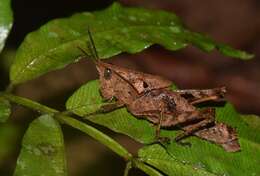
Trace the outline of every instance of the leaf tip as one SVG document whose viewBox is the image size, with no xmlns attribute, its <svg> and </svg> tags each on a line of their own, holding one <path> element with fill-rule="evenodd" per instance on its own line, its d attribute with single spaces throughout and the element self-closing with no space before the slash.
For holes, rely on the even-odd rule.
<svg viewBox="0 0 260 176">
<path fill-rule="evenodd" d="M 223 54 L 227 56 L 228 56 L 244 60 L 249 60 L 253 58 L 254 58 L 255 55 L 247 52 L 245 51 L 235 49 L 227 45 L 223 44 L 220 44 L 215 47 Z"/>
</svg>

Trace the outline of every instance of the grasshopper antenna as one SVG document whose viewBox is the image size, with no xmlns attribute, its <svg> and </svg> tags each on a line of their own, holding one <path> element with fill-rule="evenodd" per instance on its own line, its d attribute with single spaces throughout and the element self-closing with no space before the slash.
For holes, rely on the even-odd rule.
<svg viewBox="0 0 260 176">
<path fill-rule="evenodd" d="M 76 47 L 84 54 L 84 55 L 88 57 L 92 60 L 95 62 L 93 63 L 96 63 L 96 59 L 92 58 L 92 54 L 90 55 L 82 48 L 79 46 Z"/>
<path fill-rule="evenodd" d="M 96 61 L 99 61 L 99 59 L 96 47 L 95 46 L 94 40 L 91 33 L 90 28 L 88 28 L 88 34 L 90 42 L 89 48 L 93 55 Z"/>
<path fill-rule="evenodd" d="M 88 31 L 87 29 L 88 32 L 89 42 L 87 45 L 88 49 L 89 50 L 91 54 L 89 54 L 85 51 L 87 50 L 85 50 L 79 46 L 76 47 L 86 56 L 89 57 L 96 63 L 98 60 L 99 62 L 99 59 L 95 45 L 90 29 L 88 27 Z"/>
</svg>

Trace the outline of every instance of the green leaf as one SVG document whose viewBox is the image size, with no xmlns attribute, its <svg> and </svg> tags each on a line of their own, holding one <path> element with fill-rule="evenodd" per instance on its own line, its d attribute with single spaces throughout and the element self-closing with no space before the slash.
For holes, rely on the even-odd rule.
<svg viewBox="0 0 260 176">
<path fill-rule="evenodd" d="M 216 115 L 217 121 L 225 123 L 237 129 L 239 140 L 241 147 L 241 152 L 231 153 L 225 151 L 221 147 L 206 141 L 200 139 L 196 137 L 189 137 L 184 141 L 191 143 L 192 147 L 185 147 L 173 142 L 164 146 L 165 148 L 155 145 L 149 146 L 141 150 L 139 156 L 149 164 L 161 170 L 165 173 L 171 175 L 254 175 L 260 174 L 260 169 L 258 166 L 260 162 L 260 133 L 259 129 L 252 128 L 242 119 L 240 114 L 237 113 L 231 104 L 227 103 L 224 107 L 216 107 Z M 150 143 L 154 141 L 155 133 L 155 127 L 145 120 L 140 120 L 133 116 L 124 108 L 118 109 L 112 112 L 88 116 L 87 114 L 92 113 L 99 109 L 104 102 L 99 92 L 99 81 L 91 81 L 80 88 L 70 97 L 66 104 L 68 110 L 93 122 L 107 127 L 117 132 L 125 134 L 142 143 Z M 161 130 L 161 135 L 174 138 L 179 131 L 167 130 Z"/>
<path fill-rule="evenodd" d="M 154 44 L 158 44 L 170 50 L 177 50 L 185 47 L 190 43 L 205 51 L 209 52 L 216 48 L 225 55 L 245 59 L 252 58 L 252 55 L 246 53 L 215 42 L 208 37 L 198 33 L 192 32 L 185 28 L 180 20 L 175 14 L 162 11 L 151 10 L 140 8 L 130 8 L 124 7 L 115 3 L 107 9 L 90 13 L 89 12 L 79 13 L 67 18 L 52 20 L 38 30 L 27 35 L 25 39 L 19 48 L 13 65 L 11 68 L 10 77 L 13 84 L 17 84 L 37 77 L 52 70 L 60 69 L 69 64 L 78 61 L 80 55 L 83 55 L 77 47 L 87 48 L 88 35 L 87 30 L 88 26 L 91 29 L 98 53 L 101 58 L 109 58 L 122 52 L 135 53 L 143 50 Z M 85 51 L 90 54 L 89 49 Z"/>
<path fill-rule="evenodd" d="M 1 52 L 5 44 L 6 39 L 12 27 L 13 21 L 13 16 L 11 8 L 11 0 L 1 0 L 0 3 L 0 52 Z"/>
<path fill-rule="evenodd" d="M 227 45 L 223 44 L 219 44 L 215 47 L 217 47 L 221 53 L 225 55 L 229 55 L 233 57 L 238 58 L 249 59 L 254 57 L 254 55 L 252 54 L 250 54 L 244 51 L 236 50 L 235 50 L 231 47 Z"/>
<path fill-rule="evenodd" d="M 19 176 L 23 175 L 23 176 L 27 175 L 34 176 L 42 175 L 55 176 L 62 176 L 67 175 L 67 170 L 66 166 L 65 153 L 64 145 L 63 136 L 60 126 L 57 121 L 53 119 L 50 115 L 43 115 L 38 118 L 32 122 L 27 130 L 23 139 L 22 146 L 17 163 L 14 175 Z"/>
<path fill-rule="evenodd" d="M 6 122 L 9 117 L 11 113 L 11 106 L 9 102 L 9 101 L 6 100 L 0 97 L 0 123 Z"/>
<path fill-rule="evenodd" d="M 186 161 L 179 160 L 169 155 L 165 149 L 158 144 L 154 144 L 154 145 L 146 147 L 143 148 L 139 150 L 138 155 L 142 160 L 142 161 L 151 165 L 160 170 L 164 173 L 170 176 L 190 176 L 188 175 L 197 176 L 215 176 L 215 174 L 209 172 L 203 168 L 199 165 L 198 166 L 194 165 L 187 164 Z"/>
<path fill-rule="evenodd" d="M 260 130 L 260 120 L 259 116 L 257 116 L 252 114 L 250 115 L 241 115 L 241 118 L 251 127 L 257 129 L 255 130 Z"/>
</svg>

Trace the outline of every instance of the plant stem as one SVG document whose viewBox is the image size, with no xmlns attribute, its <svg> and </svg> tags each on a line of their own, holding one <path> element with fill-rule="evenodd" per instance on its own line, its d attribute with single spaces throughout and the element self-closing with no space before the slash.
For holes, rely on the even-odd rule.
<svg viewBox="0 0 260 176">
<path fill-rule="evenodd" d="M 153 168 L 148 165 L 147 165 L 143 162 L 137 159 L 133 159 L 133 163 L 134 167 L 138 168 L 150 176 L 163 176 L 162 174 Z"/>
<path fill-rule="evenodd" d="M 33 101 L 29 99 L 18 96 L 12 95 L 14 94 L 6 93 L 0 93 L 0 97 L 1 96 L 10 101 L 11 102 L 15 103 L 28 108 L 31 109 L 32 109 L 42 114 L 44 114 L 49 113 L 47 114 L 54 113 L 59 113 L 59 111 L 48 107 L 48 106 L 43 105 L 37 102 Z"/>
<path fill-rule="evenodd" d="M 127 162 L 126 167 L 124 172 L 124 176 L 128 176 L 129 172 L 132 167 L 132 161 L 128 161 L 130 162 Z"/>
<path fill-rule="evenodd" d="M 55 116 L 61 121 L 66 124 L 83 132 L 89 135 L 95 139 L 109 148 L 120 156 L 124 158 L 125 160 L 129 161 L 132 159 L 132 155 L 122 146 L 117 142 L 105 134 L 101 132 L 95 128 L 75 119 L 68 116 L 60 115 Z"/>
<path fill-rule="evenodd" d="M 57 110 L 41 104 L 37 102 L 33 101 L 29 99 L 13 95 L 9 93 L 0 93 L 0 96 L 10 101 L 11 102 L 15 103 L 36 111 L 43 114 L 56 114 L 55 117 L 62 123 L 64 123 L 85 133 L 89 135 L 101 143 L 105 145 L 120 156 L 124 158 L 125 160 L 130 161 L 132 158 L 132 156 L 126 149 L 113 139 L 108 136 L 95 128 L 73 118 L 68 116 L 63 115 L 62 113 Z"/>
<path fill-rule="evenodd" d="M 28 108 L 36 111 L 42 114 L 55 114 L 56 119 L 60 121 L 62 123 L 66 124 L 83 132 L 87 134 L 101 143 L 109 148 L 117 154 L 125 159 L 127 162 L 126 168 L 124 172 L 124 176 L 127 176 L 131 168 L 134 167 L 138 168 L 143 171 L 149 175 L 154 176 L 162 176 L 162 174 L 148 165 L 147 165 L 143 162 L 137 159 L 134 159 L 131 154 L 126 149 L 113 139 L 95 128 L 80 121 L 66 115 L 65 115 L 57 110 L 41 104 L 37 102 L 33 101 L 29 99 L 14 95 L 10 93 L 4 92 L 0 92 L 0 97 L 2 97 L 9 101 Z"/>
</svg>

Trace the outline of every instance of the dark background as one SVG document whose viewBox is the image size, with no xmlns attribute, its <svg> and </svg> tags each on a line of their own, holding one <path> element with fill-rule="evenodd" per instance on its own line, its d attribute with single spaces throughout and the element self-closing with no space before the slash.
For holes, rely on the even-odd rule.
<svg viewBox="0 0 260 176">
<path fill-rule="evenodd" d="M 145 0 L 141 1 L 135 0 L 120 0 L 123 4 L 131 6 L 138 6 L 155 9 L 162 9 L 174 12 L 183 19 L 186 25 L 195 31 L 208 34 L 218 41 L 228 43 L 236 48 L 243 49 L 256 55 L 254 59 L 249 61 L 243 61 L 222 56 L 218 52 L 206 53 L 192 47 L 176 52 L 169 52 L 158 46 L 154 46 L 136 55 L 123 54 L 110 60 L 113 63 L 146 72 L 163 76 L 175 82 L 182 89 L 197 88 L 210 88 L 225 85 L 228 89 L 227 99 L 232 102 L 241 113 L 254 114 L 260 115 L 260 62 L 259 58 L 260 52 L 260 2 L 256 0 L 220 0 L 216 1 L 202 0 L 159 0 Z M 8 82 L 8 68 L 13 54 L 24 38 L 26 34 L 40 27 L 51 19 L 71 16 L 74 12 L 100 10 L 107 7 L 113 1 L 98 0 L 94 1 L 74 0 L 47 0 L 43 1 L 25 0 L 13 0 L 12 5 L 14 13 L 14 25 L 0 60 L 0 86 L 2 91 Z M 64 109 L 64 103 L 71 93 L 88 80 L 98 78 L 93 63 L 83 60 L 78 63 L 70 65 L 66 69 L 55 71 L 17 87 L 15 93 L 59 109 Z M 64 128 L 67 157 L 69 168 L 69 175 L 123 175 L 124 164 L 123 160 L 100 144 L 70 128 Z M 16 129 L 10 142 L 14 147 L 10 152 L 0 159 L 0 173 L 4 175 L 11 175 L 14 169 L 16 159 L 18 155 L 22 136 L 29 123 L 38 114 L 33 114 L 29 111 L 15 106 L 9 125 Z M 135 153 L 139 145 L 126 137 L 103 129 L 131 151 Z M 140 172 L 132 172 L 132 175 L 144 175 Z"/>
</svg>

